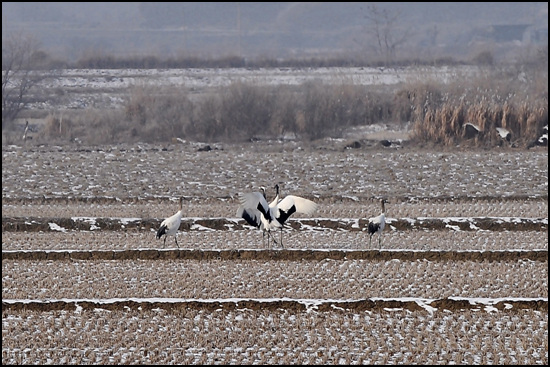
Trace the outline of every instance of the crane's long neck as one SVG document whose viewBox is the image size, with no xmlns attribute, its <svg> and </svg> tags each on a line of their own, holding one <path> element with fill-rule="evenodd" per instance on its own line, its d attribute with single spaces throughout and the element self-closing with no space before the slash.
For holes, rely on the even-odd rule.
<svg viewBox="0 0 550 367">
<path fill-rule="evenodd" d="M 381 213 L 384 214 L 385 214 L 385 204 L 384 200 L 381 200 Z"/>
<path fill-rule="evenodd" d="M 276 207 L 278 203 L 279 199 L 279 187 L 277 183 L 275 186 L 276 191 L 276 195 L 274 199 L 273 199 L 269 205 L 271 207 Z"/>
<path fill-rule="evenodd" d="M 275 202 L 278 201 L 279 197 L 279 186 L 277 183 L 275 186 L 276 192 L 276 196 L 274 200 Z"/>
</svg>

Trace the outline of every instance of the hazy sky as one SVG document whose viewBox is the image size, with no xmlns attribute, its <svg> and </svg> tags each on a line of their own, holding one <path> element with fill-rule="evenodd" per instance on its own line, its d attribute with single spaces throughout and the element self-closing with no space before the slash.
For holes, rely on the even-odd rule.
<svg viewBox="0 0 550 367">
<path fill-rule="evenodd" d="M 45 2 L 38 3 L 18 2 L 2 2 L 2 21 L 3 35 L 13 32 L 23 32 L 36 36 L 46 51 L 63 58 L 76 59 L 86 54 L 102 52 L 119 56 L 138 55 L 152 55 L 169 57 L 194 55 L 211 56 L 236 55 L 248 57 L 338 54 L 381 55 L 384 50 L 379 49 L 376 34 L 380 35 L 401 54 L 417 57 L 431 53 L 443 55 L 450 53 L 460 55 L 470 51 L 473 43 L 492 25 L 530 26 L 533 31 L 544 33 L 547 41 L 548 3 L 478 3 L 299 3 L 284 2 L 266 3 L 214 3 L 210 2 L 170 3 L 131 3 Z"/>
</svg>

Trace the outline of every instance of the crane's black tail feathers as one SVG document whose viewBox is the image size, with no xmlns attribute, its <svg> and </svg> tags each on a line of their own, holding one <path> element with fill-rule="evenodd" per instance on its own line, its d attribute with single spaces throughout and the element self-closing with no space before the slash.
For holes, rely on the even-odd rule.
<svg viewBox="0 0 550 367">
<path fill-rule="evenodd" d="M 279 209 L 279 217 L 276 219 L 280 222 L 278 223 L 284 224 L 289 217 L 294 213 L 297 211 L 296 207 L 297 206 L 293 205 L 286 211 L 281 209 Z"/>
<path fill-rule="evenodd" d="M 368 232 L 371 236 L 379 230 L 380 226 L 380 224 L 378 223 L 369 222 L 368 225 Z"/>
<path fill-rule="evenodd" d="M 245 209 L 244 209 L 242 213 L 242 218 L 249 224 L 255 227 L 260 227 L 261 223 L 259 219 L 252 213 L 254 212 L 250 212 Z"/>
<path fill-rule="evenodd" d="M 164 235 L 166 234 L 166 229 L 168 228 L 164 225 L 162 226 L 161 226 L 157 232 L 156 237 L 158 239 L 159 239 Z"/>
</svg>

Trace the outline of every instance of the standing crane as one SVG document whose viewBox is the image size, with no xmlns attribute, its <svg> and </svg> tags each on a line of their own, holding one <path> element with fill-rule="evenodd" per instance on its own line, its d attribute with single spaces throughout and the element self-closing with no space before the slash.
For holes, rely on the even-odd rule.
<svg viewBox="0 0 550 367">
<path fill-rule="evenodd" d="M 378 239 L 379 247 L 381 247 L 381 236 L 385 226 L 386 217 L 385 216 L 385 206 L 386 200 L 384 199 L 380 199 L 381 207 L 381 214 L 377 216 L 368 219 L 368 224 L 367 228 L 369 235 L 369 248 L 371 245 L 372 237 L 374 234 L 378 234 Z"/>
<path fill-rule="evenodd" d="M 174 236 L 177 247 L 179 248 L 177 241 L 177 232 L 180 226 L 183 210 L 183 197 L 180 197 L 179 202 L 179 211 L 173 215 L 163 220 L 156 234 L 156 238 L 159 239 L 164 235 L 165 236 L 164 241 L 164 248 L 166 245 L 166 238 L 169 236 Z"/>
<path fill-rule="evenodd" d="M 29 124 L 28 120 L 26 120 L 26 124 L 24 129 L 24 133 L 22 139 L 24 141 L 25 141 L 31 137 L 28 136 L 29 128 Z"/>
</svg>

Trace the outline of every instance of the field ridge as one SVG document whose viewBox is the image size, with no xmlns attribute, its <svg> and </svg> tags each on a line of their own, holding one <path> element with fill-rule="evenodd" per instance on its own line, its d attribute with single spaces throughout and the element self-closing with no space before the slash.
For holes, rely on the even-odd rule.
<svg viewBox="0 0 550 367">
<path fill-rule="evenodd" d="M 409 298 L 369 298 L 350 300 L 330 300 L 279 298 L 260 299 L 248 298 L 213 299 L 155 298 L 80 299 L 60 299 L 38 300 L 21 299 L 17 300 L 2 299 L 2 309 L 15 311 L 28 310 L 43 312 L 58 311 L 74 311 L 103 309 L 111 311 L 136 309 L 143 310 L 162 309 L 166 310 L 193 309 L 213 311 L 220 309 L 231 310 L 265 310 L 274 311 L 283 310 L 297 312 L 308 312 L 313 310 L 318 312 L 335 311 L 347 312 L 376 311 L 376 312 L 401 310 L 418 311 L 427 311 L 431 313 L 436 310 L 447 310 L 455 312 L 470 310 L 484 310 L 488 312 L 503 311 L 517 311 L 527 309 L 548 312 L 548 298 L 475 298 L 449 297 L 439 299 Z"/>
<path fill-rule="evenodd" d="M 148 218 L 79 217 L 67 218 L 20 217 L 2 217 L 2 232 L 16 232 L 25 231 L 29 232 L 68 231 L 87 231 L 108 230 L 112 231 L 129 230 L 156 230 L 160 225 L 162 219 Z M 416 218 L 386 218 L 386 224 L 395 230 L 451 230 L 474 231 L 484 230 L 493 231 L 548 231 L 548 218 L 496 217 L 418 217 Z M 298 218 L 287 221 L 287 226 L 297 230 L 330 230 L 367 231 L 368 218 Z M 181 231 L 228 230 L 240 230 L 253 228 L 240 218 L 220 218 L 183 218 L 180 227 Z"/>
</svg>

